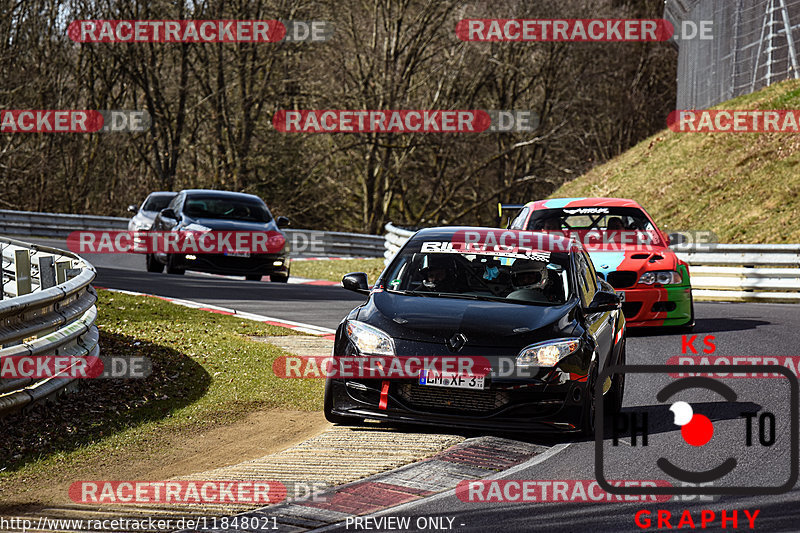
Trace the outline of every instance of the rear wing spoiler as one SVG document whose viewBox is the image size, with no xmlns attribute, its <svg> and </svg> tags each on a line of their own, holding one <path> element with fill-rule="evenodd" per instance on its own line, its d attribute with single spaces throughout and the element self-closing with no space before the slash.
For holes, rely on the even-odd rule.
<svg viewBox="0 0 800 533">
<path fill-rule="evenodd" d="M 523 208 L 525 204 L 512 204 L 498 203 L 498 226 L 502 226 L 503 210 L 518 210 Z"/>
</svg>

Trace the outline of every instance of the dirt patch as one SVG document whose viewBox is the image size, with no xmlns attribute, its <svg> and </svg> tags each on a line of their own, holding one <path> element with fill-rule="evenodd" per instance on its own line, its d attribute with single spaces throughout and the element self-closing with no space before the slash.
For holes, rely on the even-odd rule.
<svg viewBox="0 0 800 533">
<path fill-rule="evenodd" d="M 286 449 L 320 433 L 331 426 L 320 412 L 281 410 L 266 410 L 251 413 L 239 421 L 197 433 L 170 434 L 139 448 L 88 458 L 80 464 L 56 469 L 45 475 L 33 477 L 15 476 L 0 483 L 0 515 L 28 513 L 40 508 L 70 504 L 68 487 L 74 480 L 162 480 L 235 464 L 257 458 Z"/>
</svg>

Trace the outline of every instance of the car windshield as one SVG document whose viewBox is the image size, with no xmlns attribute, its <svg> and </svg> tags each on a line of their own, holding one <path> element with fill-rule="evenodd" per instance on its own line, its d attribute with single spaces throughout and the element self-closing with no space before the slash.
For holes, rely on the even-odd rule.
<svg viewBox="0 0 800 533">
<path fill-rule="evenodd" d="M 563 253 L 539 252 L 533 255 L 535 260 L 527 258 L 525 253 L 516 253 L 483 255 L 474 253 L 442 252 L 422 253 L 421 243 L 410 244 L 395 258 L 384 280 L 386 291 L 422 296 L 499 300 L 511 303 L 557 305 L 565 303 L 571 295 L 569 280 L 569 254 Z"/>
<path fill-rule="evenodd" d="M 663 244 L 657 229 L 641 209 L 630 207 L 597 206 L 599 207 L 567 207 L 556 209 L 544 209 L 535 211 L 531 217 L 526 229 L 532 231 L 562 231 L 566 233 L 576 232 L 581 235 L 591 231 L 612 232 L 622 232 L 639 235 L 648 242 L 658 245 Z"/>
<path fill-rule="evenodd" d="M 166 207 L 174 197 L 176 195 L 150 195 L 146 200 L 144 204 L 141 209 L 145 211 L 160 211 Z"/>
<path fill-rule="evenodd" d="M 269 222 L 271 217 L 266 207 L 258 202 L 235 198 L 204 196 L 198 197 L 193 196 L 186 199 L 184 211 L 189 217 L 224 219 L 257 222 Z"/>
</svg>

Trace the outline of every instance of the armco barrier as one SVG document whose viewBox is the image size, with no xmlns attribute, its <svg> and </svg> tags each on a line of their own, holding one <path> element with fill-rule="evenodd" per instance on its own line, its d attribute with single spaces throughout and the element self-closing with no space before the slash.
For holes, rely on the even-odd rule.
<svg viewBox="0 0 800 533">
<path fill-rule="evenodd" d="M 679 257 L 689 263 L 694 297 L 696 300 L 725 301 L 800 302 L 800 244 L 715 244 L 711 250 L 678 252 Z"/>
<path fill-rule="evenodd" d="M 0 295 L 0 368 L 3 358 L 13 356 L 55 355 L 81 357 L 99 355 L 98 330 L 95 324 L 97 295 L 90 285 L 96 274 L 92 265 L 74 254 L 45 246 L 35 245 L 0 237 L 0 254 L 2 258 L 2 289 Z M 0 416 L 19 410 L 32 403 L 50 397 L 71 384 L 71 379 L 62 376 L 36 380 L 31 378 L 0 379 Z"/>
<path fill-rule="evenodd" d="M 6 210 L 0 210 L 0 234 L 18 236 L 34 236 L 64 238 L 74 231 L 85 230 L 127 230 L 128 218 L 86 215 L 62 214 Z"/>
<path fill-rule="evenodd" d="M 72 231 L 87 230 L 127 230 L 128 218 L 85 215 L 43 213 L 38 212 L 0 210 L 0 234 L 18 236 L 32 236 L 58 238 L 66 238 Z M 297 229 L 284 230 L 293 247 L 292 257 L 309 256 L 352 257 L 382 257 L 384 248 L 384 236 L 341 232 L 332 232 Z"/>
<path fill-rule="evenodd" d="M 682 246 L 675 246 L 678 257 L 689 263 L 694 299 L 698 301 L 740 301 L 800 303 L 800 244 L 715 244 L 703 245 L 702 249 L 686 249 Z M 386 265 L 414 232 L 399 228 L 389 223 L 385 225 L 384 256 Z"/>
</svg>

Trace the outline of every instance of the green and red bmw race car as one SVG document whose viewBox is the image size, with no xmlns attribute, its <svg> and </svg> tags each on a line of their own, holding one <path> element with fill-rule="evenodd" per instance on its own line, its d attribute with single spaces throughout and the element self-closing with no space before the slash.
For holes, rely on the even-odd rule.
<svg viewBox="0 0 800 533">
<path fill-rule="evenodd" d="M 636 202 L 630 199 L 608 198 L 558 198 L 531 202 L 524 205 L 509 225 L 510 229 L 541 231 L 558 231 L 579 239 L 589 253 L 599 276 L 608 281 L 624 298 L 623 309 L 628 326 L 680 326 L 691 328 L 694 324 L 694 311 L 688 264 L 680 259 L 669 247 L 669 237 L 659 229 L 649 214 Z"/>
</svg>

